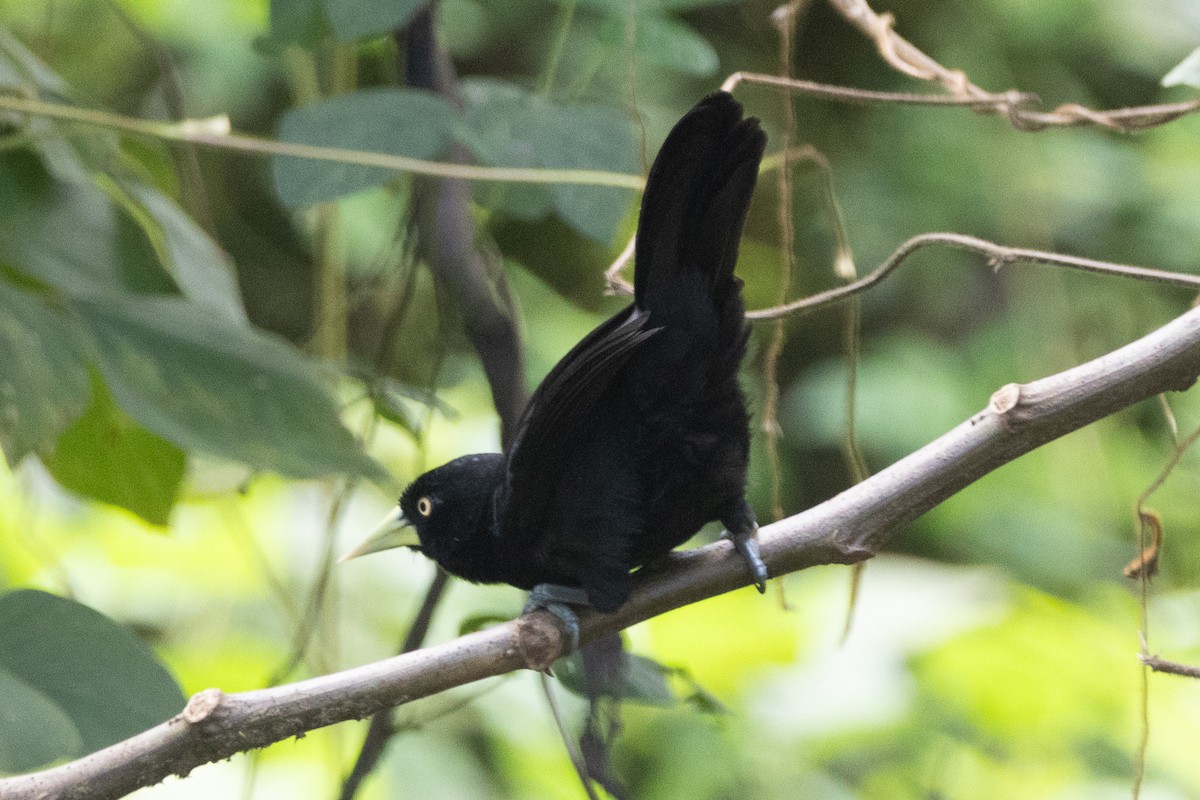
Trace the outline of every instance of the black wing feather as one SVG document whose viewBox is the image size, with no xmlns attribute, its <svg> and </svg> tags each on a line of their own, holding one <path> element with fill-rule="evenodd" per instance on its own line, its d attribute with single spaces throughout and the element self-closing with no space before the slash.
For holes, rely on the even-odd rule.
<svg viewBox="0 0 1200 800">
<path fill-rule="evenodd" d="M 498 531 L 522 539 L 537 534 L 571 451 L 576 432 L 595 413 L 597 402 L 608 388 L 612 379 L 640 346 L 658 331 L 648 326 L 648 316 L 631 305 L 593 331 L 560 360 L 535 391 L 524 413 L 509 451 L 505 493 L 498 507 L 508 506 L 508 518 Z M 504 502 L 517 497 L 517 504 Z"/>
</svg>

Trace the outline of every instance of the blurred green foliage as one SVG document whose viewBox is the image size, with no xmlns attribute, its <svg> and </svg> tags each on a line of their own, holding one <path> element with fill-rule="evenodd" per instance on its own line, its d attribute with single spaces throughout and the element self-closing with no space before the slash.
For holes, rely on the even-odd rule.
<svg viewBox="0 0 1200 800">
<path fill-rule="evenodd" d="M 386 656 L 402 638 L 432 571 L 419 556 L 401 553 L 322 572 L 415 473 L 459 454 L 497 448 L 497 424 L 480 366 L 426 273 L 410 264 L 409 178 L 358 167 L 194 148 L 0 112 L 0 447 L 0 590 L 0 667 L 0 770 L 19 770 L 95 748 L 166 715 L 180 696 L 143 648 L 148 642 L 187 693 L 215 685 L 233 692 Z M 849 640 L 838 644 L 848 606 L 845 569 L 815 569 L 785 580 L 786 607 L 746 591 L 702 602 L 631 629 L 632 649 L 683 672 L 654 675 L 704 703 L 629 707 L 614 764 L 638 798 L 1127 798 L 1140 737 L 1139 593 L 1120 573 L 1134 553 L 1132 503 L 1168 460 L 1174 440 L 1160 404 L 1149 402 L 1054 443 L 988 476 L 913 524 L 867 569 Z M 433 159 L 457 141 L 484 165 L 642 172 L 677 116 L 734 70 L 777 71 L 779 44 L 769 2 L 705 0 L 443 0 L 438 27 L 462 77 L 463 110 L 398 86 L 391 30 L 417 11 L 410 0 L 214 0 L 201 7 L 178 0 L 0 2 L 0 85 L 47 98 L 154 120 L 227 114 L 238 132 Z M 1128 137 L 1094 129 L 1017 133 L 1002 120 L 957 109 L 845 105 L 797 97 L 798 141 L 824 152 L 861 274 L 915 233 L 948 229 L 1008 244 L 1193 272 L 1200 248 L 1200 117 Z M 1001 384 L 1036 379 L 1112 350 L 1181 313 L 1191 298 L 1156 286 L 1023 264 L 989 272 L 979 256 L 926 249 L 864 297 L 856 424 L 868 465 L 880 469 L 969 417 Z M 1103 108 L 1190 98 L 1200 14 L 1187 0 L 953 3 L 899 0 L 889 6 L 904 37 L 982 86 Z M 532 383 L 621 300 L 602 296 L 602 274 L 634 227 L 636 198 L 625 188 L 476 183 L 474 217 L 517 297 Z M 390 754 L 362 797 L 581 797 L 532 675 L 516 675 L 402 707 Z M 841 308 L 790 320 L 780 365 L 783 508 L 793 514 L 848 486 Z M 143 796 L 332 797 L 357 750 L 362 727 L 343 725 L 207 768 Z M 1200 662 L 1198 457 L 1189 454 L 1154 500 L 1168 537 L 1148 608 L 1152 648 L 1180 661 Z M 1200 685 L 1152 676 L 1145 798 L 1200 796 Z M 847 86 L 919 91 L 822 1 L 801 16 L 794 55 L 797 76 Z M 7 609 L 36 598 L 115 652 L 78 673 L 96 679 L 119 672 L 144 700 L 91 717 L 113 724 L 98 734 L 50 680 L 69 673 L 70 650 Z M 814 168 L 801 163 L 792 178 L 797 294 L 831 287 L 834 238 Z M 772 172 L 761 179 L 739 267 L 751 308 L 773 304 L 780 278 L 779 187 Z M 522 599 L 513 589 L 456 584 L 437 613 L 431 639 L 448 639 L 472 620 L 516 615 Z M 744 84 L 737 93 L 780 147 L 784 127 L 779 94 Z M 760 519 L 769 519 L 771 477 L 757 433 L 751 491 Z M 767 325 L 756 329 L 744 383 L 759 411 Z M 1200 424 L 1195 392 L 1167 398 L 1183 433 Z M 386 487 L 289 481 L 277 476 L 371 476 Z M 331 310 L 343 309 L 345 327 L 327 335 Z M 355 440 L 395 477 L 388 484 Z M 1175 89 L 1158 84 L 1175 67 Z"/>
</svg>

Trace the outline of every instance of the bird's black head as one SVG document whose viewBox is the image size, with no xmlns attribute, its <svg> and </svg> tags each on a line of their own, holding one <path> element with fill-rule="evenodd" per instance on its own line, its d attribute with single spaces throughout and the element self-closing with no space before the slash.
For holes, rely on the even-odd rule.
<svg viewBox="0 0 1200 800">
<path fill-rule="evenodd" d="M 500 454 L 476 454 L 459 458 L 418 477 L 402 493 L 398 506 L 361 546 L 344 558 L 349 558 L 401 546 L 417 549 L 452 573 L 471 580 L 489 580 L 478 575 L 482 567 L 490 561 L 491 543 L 492 507 L 495 491 L 504 478 L 504 457 Z"/>
<path fill-rule="evenodd" d="M 477 454 L 459 458 L 420 476 L 405 489 L 399 500 L 399 508 L 403 516 L 416 531 L 419 541 L 418 549 L 453 572 L 452 563 L 460 558 L 459 550 L 477 535 L 490 527 L 494 492 L 503 476 L 503 456 L 499 454 Z"/>
</svg>

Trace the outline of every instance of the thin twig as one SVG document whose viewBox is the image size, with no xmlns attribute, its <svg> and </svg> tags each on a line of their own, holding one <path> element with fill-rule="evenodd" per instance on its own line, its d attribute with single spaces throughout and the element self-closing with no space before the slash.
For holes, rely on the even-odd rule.
<svg viewBox="0 0 1200 800">
<path fill-rule="evenodd" d="M 525 390 L 525 366 L 513 311 L 514 306 L 502 271 L 489 274 L 487 262 L 479 246 L 478 233 L 470 211 L 470 188 L 458 180 L 415 179 L 413 229 L 417 252 L 428 265 L 438 287 L 452 300 L 483 366 L 501 422 L 502 441 L 506 444 L 527 401 Z M 403 80 L 410 85 L 433 91 L 451 103 L 459 103 L 459 88 L 452 61 L 436 38 L 433 6 L 420 10 L 406 29 L 393 33 L 405 57 L 399 65 Z M 394 732 L 389 710 L 374 715 L 353 768 L 340 790 L 342 800 L 353 798 L 367 775 L 375 768 Z M 443 593 L 448 576 L 440 569 L 404 642 L 402 653 L 417 649 L 424 640 L 431 617 Z M 457 145 L 453 152 L 456 160 L 467 162 L 468 154 Z"/>
<path fill-rule="evenodd" d="M 1200 439 L 1200 428 L 1197 428 L 1176 445 L 1167 463 L 1156 477 L 1137 498 L 1135 508 L 1137 512 L 1142 512 L 1146 501 L 1162 486 L 1178 465 L 1186 451 Z"/>
<path fill-rule="evenodd" d="M 764 395 L 761 427 L 765 435 L 765 448 L 771 479 L 772 522 L 784 517 L 782 502 L 782 467 L 779 449 L 779 441 L 782 431 L 778 421 L 778 407 L 780 392 L 778 377 L 778 365 L 786 340 L 785 318 L 779 317 L 773 323 L 762 364 Z M 783 258 L 777 304 L 784 304 L 790 294 L 795 267 L 795 243 L 792 162 L 786 158 L 777 176 L 778 206 L 777 212 L 780 230 L 780 246 Z M 779 69 L 784 75 L 791 76 L 793 43 L 797 20 L 804 3 L 799 0 L 793 1 L 776 9 L 771 18 L 779 32 L 778 55 Z M 785 100 L 783 106 L 784 128 L 782 146 L 784 153 L 790 153 L 796 127 L 796 122 L 793 104 Z M 810 159 L 827 167 L 828 163 L 811 147 Z"/>
<path fill-rule="evenodd" d="M 634 290 L 633 285 L 620 276 L 620 272 L 633 258 L 636 248 L 636 236 L 631 236 L 628 243 L 610 266 L 605 270 L 606 294 L 617 294 L 632 295 Z"/>
<path fill-rule="evenodd" d="M 584 790 L 590 800 L 599 800 L 589 777 L 584 757 L 572 735 L 566 726 L 565 719 L 552 688 L 550 675 L 542 671 L 539 675 L 539 681 L 553 720 L 572 764 Z"/>
<path fill-rule="evenodd" d="M 782 464 L 779 446 L 782 430 L 778 420 L 779 393 L 778 366 L 786 341 L 786 322 L 783 317 L 774 322 L 762 361 L 763 399 L 761 428 L 764 434 L 764 448 L 771 480 L 771 504 L 772 522 L 784 518 Z M 783 161 L 777 175 L 778 207 L 782 261 L 777 304 L 787 302 L 796 268 L 793 189 L 793 155 L 800 155 L 792 148 L 796 127 L 794 104 L 785 96 L 783 104 L 784 130 L 782 144 Z M 790 78 L 793 70 L 794 37 L 799 18 L 807 3 L 803 0 L 792 0 L 773 11 L 772 20 L 779 32 L 778 61 L 780 72 Z M 828 161 L 814 148 L 808 148 L 804 158 L 828 168 Z M 781 608 L 789 610 L 784 581 L 776 581 L 776 591 Z M 760 173 L 765 171 L 760 164 Z"/>
<path fill-rule="evenodd" d="M 932 232 L 915 236 L 905 241 L 877 268 L 859 280 L 780 306 L 747 312 L 746 317 L 753 320 L 771 319 L 791 314 L 803 314 L 862 292 L 880 282 L 912 254 L 923 247 L 938 244 L 974 251 L 987 257 L 989 264 L 997 269 L 1012 263 L 1030 262 L 1126 277 L 1200 291 L 1200 276 L 1108 262 L 1030 249 L 1002 246 L 970 235 L 941 232 Z"/>
<path fill-rule="evenodd" d="M 287 156 L 338 163 L 377 167 L 393 171 L 472 181 L 497 181 L 519 183 L 593 185 L 641 190 L 645 182 L 641 176 L 600 170 L 487 167 L 467 164 L 435 162 L 384 153 L 283 142 L 231 132 L 229 120 L 224 117 L 168 123 L 140 119 L 117 114 L 5 94 L 0 90 L 0 109 L 27 115 L 105 128 L 163 140 L 185 142 L 228 150 L 265 155 Z"/>
<path fill-rule="evenodd" d="M 1141 655 L 1140 660 L 1153 671 L 1200 679 L 1200 666 L 1195 666 L 1183 664 L 1166 660 L 1154 655 Z"/>
<path fill-rule="evenodd" d="M 860 105 L 876 103 L 927 106 L 962 107 L 983 111 L 1003 106 L 1031 102 L 1035 97 L 1017 92 L 979 97 L 957 97 L 948 95 L 865 89 L 828 84 L 803 79 L 787 78 L 770 74 L 739 71 L 729 76 L 722 85 L 721 89 L 732 92 L 740 83 L 750 83 L 786 89 L 790 92 L 834 101 Z"/>
<path fill-rule="evenodd" d="M 1126 132 L 1155 127 L 1200 110 L 1200 98 L 1189 101 L 1099 111 L 1072 103 L 1062 105 L 1048 112 L 1029 108 L 1036 96 L 1014 90 L 1002 93 L 989 92 L 974 84 L 962 70 L 946 68 L 894 31 L 894 16 L 875 12 L 865 0 L 828 0 L 833 9 L 873 41 L 882 58 L 897 71 L 914 78 L 937 83 L 950 93 L 950 98 L 979 112 L 1006 116 L 1014 128 L 1024 131 L 1038 131 L 1051 127 L 1074 127 L 1090 125 Z M 888 102 L 916 102 L 902 100 Z"/>
<path fill-rule="evenodd" d="M 1133 567 L 1139 588 L 1140 634 L 1143 653 L 1139 656 L 1149 670 L 1143 670 L 1139 697 L 1141 729 L 1135 759 L 1132 790 L 1133 800 L 1138 800 L 1144 782 L 1146 761 L 1151 733 L 1148 671 L 1161 671 L 1200 677 L 1200 670 L 1166 661 L 1148 654 L 1149 628 L 1149 582 L 1157 567 L 1157 561 L 1161 556 L 1163 526 L 1156 513 L 1145 508 L 1146 501 L 1162 486 L 1178 465 L 1184 454 L 1200 437 L 1199 427 L 1180 442 L 1176 422 L 1165 395 L 1161 393 L 1158 398 L 1169 423 L 1175 443 L 1172 457 L 1156 477 L 1139 496 L 1135 503 L 1134 515 L 1137 522 L 1138 554 L 1126 569 L 1126 575 Z M 1152 527 L 1154 541 L 1147 541 L 1147 527 Z M 1195 674 L 1179 670 L 1194 670 Z"/>
</svg>

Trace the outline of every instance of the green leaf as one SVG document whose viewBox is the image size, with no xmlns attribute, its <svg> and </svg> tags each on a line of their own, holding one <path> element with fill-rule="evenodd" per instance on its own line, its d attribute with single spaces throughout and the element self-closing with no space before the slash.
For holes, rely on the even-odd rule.
<svg viewBox="0 0 1200 800">
<path fill-rule="evenodd" d="M 386 391 L 381 391 L 373 396 L 375 410 L 381 417 L 414 436 L 418 436 L 423 426 L 423 419 L 420 413 L 401 397 Z"/>
<path fill-rule="evenodd" d="M 167 269 L 184 295 L 236 322 L 247 322 L 235 276 L 235 269 L 222 250 L 173 200 L 153 187 L 131 180 L 124 180 L 113 184 L 130 202 L 134 216 L 153 245 L 161 262 Z"/>
<path fill-rule="evenodd" d="M 479 78 L 462 80 L 461 90 L 466 106 L 459 134 L 463 142 L 481 162 L 497 166 L 534 167 L 541 164 L 534 134 L 535 123 L 548 113 L 549 105 L 545 99 L 513 83 L 494 79 Z"/>
<path fill-rule="evenodd" d="M 671 68 L 689 75 L 704 77 L 713 75 L 719 67 L 719 57 L 710 43 L 687 25 L 666 17 L 641 16 L 635 31 L 636 51 L 640 59 L 650 64 Z"/>
<path fill-rule="evenodd" d="M 285 44 L 311 45 L 320 39 L 326 25 L 320 0 L 270 0 L 269 7 L 270 29 L 270 40 L 267 44 L 276 43 Z"/>
<path fill-rule="evenodd" d="M 381 468 L 363 452 L 339 419 L 338 410 L 310 363 L 284 341 L 256 330 L 235 325 L 182 298 L 158 297 L 81 299 L 74 304 L 88 332 L 94 337 L 98 366 L 117 403 L 139 424 L 184 448 L 297 477 L 347 473 L 377 478 L 385 476 Z"/>
<path fill-rule="evenodd" d="M 0 151 L 0 231 L 0 260 L 70 294 L 90 287 L 119 288 L 142 292 L 173 291 L 175 287 L 157 261 L 149 241 L 130 217 L 116 208 L 107 194 L 92 183 L 61 180 L 52 175 L 34 153 L 21 149 Z"/>
<path fill-rule="evenodd" d="M 555 107 L 553 111 L 536 130 L 538 149 L 546 167 L 557 168 L 594 169 L 636 173 L 639 168 L 636 158 L 636 140 L 632 124 L 626 117 L 613 109 L 601 106 L 579 106 L 575 107 Z M 602 244 L 609 244 L 630 206 L 632 192 L 628 189 L 558 184 L 552 190 L 556 209 L 565 221 L 581 233 Z"/>
<path fill-rule="evenodd" d="M 114 402 L 106 387 L 97 378 L 92 381 L 92 405 L 59 438 L 51 452 L 42 453 L 42 460 L 56 480 L 65 487 L 81 495 L 128 509 L 152 524 L 166 525 L 184 476 L 186 456 L 175 445 L 135 424 Z"/>
<path fill-rule="evenodd" d="M 79 733 L 71 719 L 52 699 L 5 669 L 0 669 L 0 773 L 18 773 L 30 771 L 56 760 L 77 757 L 83 753 L 83 744 Z"/>
<path fill-rule="evenodd" d="M 638 704 L 665 707 L 675 705 L 679 699 L 666 680 L 674 671 L 654 660 L 637 654 L 627 653 L 627 669 L 618 688 L 620 699 Z M 581 654 L 577 651 L 556 661 L 553 668 L 554 675 L 569 691 L 582 697 L 587 697 Z"/>
<path fill-rule="evenodd" d="M 464 122 L 459 131 L 459 138 L 481 163 L 492 166 L 537 167 L 541 165 L 534 135 L 534 121 L 541 118 L 547 106 L 545 100 L 514 84 L 498 80 L 472 79 L 463 82 L 461 87 L 466 103 Z M 541 219 L 551 210 L 553 201 L 550 188 L 542 185 L 517 183 L 505 184 L 478 182 L 473 187 L 476 201 L 485 206 L 519 219 L 534 221 Z"/>
<path fill-rule="evenodd" d="M 1162 80 L 1162 86 L 1167 87 L 1182 85 L 1186 85 L 1196 88 L 1200 88 L 1200 46 L 1194 50 L 1179 64 L 1168 73 Z"/>
<path fill-rule="evenodd" d="M 444 151 L 451 143 L 455 114 L 449 104 L 433 94 L 421 90 L 380 87 L 362 90 L 328 99 L 289 112 L 280 121 L 279 138 L 286 142 L 382 153 L 428 160 Z M 347 164 L 277 155 L 272 162 L 275 189 L 287 205 L 299 206 L 326 201 L 383 183 L 395 175 L 394 171 L 377 167 Z"/>
<path fill-rule="evenodd" d="M 384 34 L 406 26 L 419 9 L 426 5 L 429 0 L 323 0 L 325 9 L 337 37 L 345 41 Z"/>
<path fill-rule="evenodd" d="M 29 50 L 6 29 L 0 27 L 0 86 L 19 89 L 35 88 L 41 94 L 65 97 L 70 92 L 64 81 L 33 53 Z"/>
<path fill-rule="evenodd" d="M 626 172 L 638 171 L 636 140 L 631 122 L 620 113 L 604 106 L 556 106 L 518 86 L 497 80 L 463 81 L 463 94 L 468 106 L 460 132 L 461 139 L 482 163 L 496 166 L 598 169 Z M 554 185 L 548 193 L 556 210 L 565 221 L 584 235 L 608 244 L 629 208 L 631 192 L 617 188 L 563 185 Z M 539 186 L 536 193 L 531 189 L 512 190 L 514 198 L 521 201 L 522 217 L 538 212 L 537 201 L 546 194 Z"/>
<path fill-rule="evenodd" d="M 623 699 L 647 705 L 670 706 L 677 702 L 677 697 L 668 684 L 667 677 L 672 672 L 655 660 L 635 654 L 629 654 L 629 668 L 625 678 Z"/>
<path fill-rule="evenodd" d="M 642 13 L 637 16 L 634 31 L 635 42 L 634 47 L 637 61 L 652 65 L 669 68 L 691 76 L 706 77 L 715 73 L 719 66 L 719 57 L 708 41 L 686 25 L 671 18 L 650 13 Z M 621 52 L 625 46 L 628 24 L 623 15 L 614 15 L 605 19 L 598 33 L 600 41 L 614 52 Z"/>
<path fill-rule="evenodd" d="M 455 420 L 459 416 L 456 410 L 427 389 L 414 388 L 389 377 L 373 375 L 370 367 L 350 365 L 350 376 L 363 381 L 377 414 L 415 436 L 423 429 L 428 411 L 435 411 L 448 420 Z"/>
<path fill-rule="evenodd" d="M 185 699 L 178 685 L 149 648 L 129 630 L 89 607 L 42 591 L 19 590 L 0 597 L 0 668 L 58 706 L 76 729 L 83 753 L 103 748 L 164 721 L 182 709 Z M 28 701 L 12 711 L 21 715 L 16 728 L 23 732 L 41 729 L 40 737 L 66 745 L 61 718 L 24 717 L 38 709 Z M 70 756 L 75 752 L 59 752 L 59 757 Z"/>
<path fill-rule="evenodd" d="M 682 699 L 701 713 L 715 716 L 726 715 L 730 713 L 728 707 L 714 694 L 696 680 L 688 670 L 679 667 L 667 668 L 670 675 L 685 683 L 691 691 Z"/>
<path fill-rule="evenodd" d="M 83 354 L 84 346 L 77 323 L 71 318 L 46 304 L 45 299 L 0 278 L 0 367 L 0 444 L 10 465 L 14 465 L 28 453 L 50 442 L 83 412 L 88 403 L 89 389 L 87 366 Z"/>
</svg>

